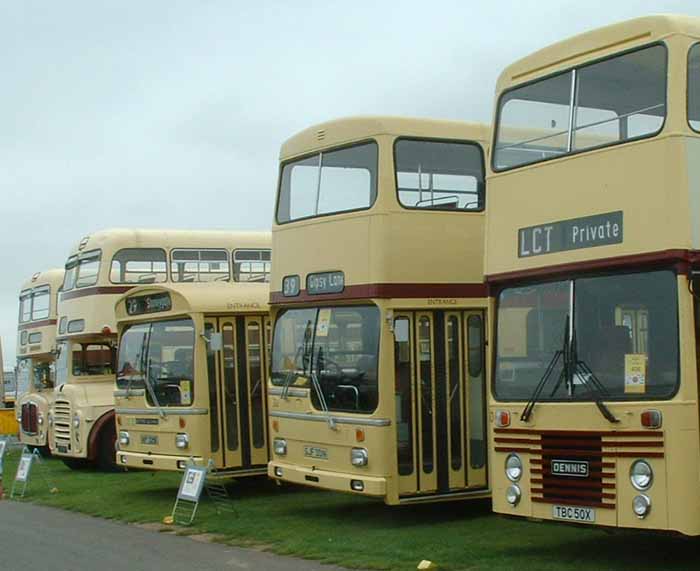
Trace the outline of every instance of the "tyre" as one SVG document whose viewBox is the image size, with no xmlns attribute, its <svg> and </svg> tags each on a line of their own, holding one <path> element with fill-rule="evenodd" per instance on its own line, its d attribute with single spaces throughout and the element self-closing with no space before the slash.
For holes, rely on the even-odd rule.
<svg viewBox="0 0 700 571">
<path fill-rule="evenodd" d="M 97 465 L 100 470 L 107 471 L 117 471 L 118 467 L 116 463 L 116 429 L 113 422 L 108 422 L 101 430 L 98 439 L 98 446 L 96 458 Z"/>
</svg>

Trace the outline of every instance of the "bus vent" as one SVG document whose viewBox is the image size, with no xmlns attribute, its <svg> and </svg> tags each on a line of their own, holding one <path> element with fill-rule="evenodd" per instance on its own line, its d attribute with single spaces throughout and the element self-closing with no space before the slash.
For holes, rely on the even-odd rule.
<svg viewBox="0 0 700 571">
<path fill-rule="evenodd" d="M 320 129 L 318 130 L 317 131 L 317 139 L 318 141 L 322 141 L 325 139 L 326 135 L 326 130 L 324 129 Z"/>
<path fill-rule="evenodd" d="M 22 404 L 21 411 L 21 428 L 24 433 L 31 436 L 37 434 L 38 430 L 37 405 L 31 402 Z"/>
<path fill-rule="evenodd" d="M 54 435 L 56 444 L 63 446 L 69 445 L 71 441 L 71 424 L 72 420 L 71 415 L 71 405 L 70 401 L 62 399 L 57 399 L 54 404 Z"/>
<path fill-rule="evenodd" d="M 530 466 L 530 493 L 533 502 L 593 507 L 611 509 L 616 508 L 616 471 L 618 458 L 664 458 L 664 440 L 662 431 L 600 431 L 544 430 L 509 428 L 496 428 L 495 433 L 495 452 L 528 454 Z"/>
</svg>

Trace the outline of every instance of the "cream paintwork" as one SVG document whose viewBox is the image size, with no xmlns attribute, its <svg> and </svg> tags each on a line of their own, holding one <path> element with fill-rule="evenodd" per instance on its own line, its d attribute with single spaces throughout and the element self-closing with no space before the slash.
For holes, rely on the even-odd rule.
<svg viewBox="0 0 700 571">
<path fill-rule="evenodd" d="M 210 426 L 209 379 L 208 379 L 206 344 L 201 335 L 197 334 L 195 340 L 193 402 L 189 407 L 162 407 L 167 414 L 161 417 L 157 408 L 148 403 L 144 389 L 120 390 L 113 392 L 117 419 L 117 431 L 128 431 L 130 438 L 129 445 L 119 445 L 117 464 L 131 468 L 174 471 L 182 468 L 177 466 L 191 459 L 198 465 L 207 465 L 211 459 L 214 469 L 238 476 L 265 474 L 265 468 L 241 469 L 240 458 L 236 463 L 228 453 L 225 463 L 220 453 L 212 453 Z M 121 297 L 116 304 L 115 311 L 120 335 L 130 325 L 179 318 L 192 318 L 196 332 L 204 332 L 205 321 L 218 317 L 231 319 L 240 316 L 257 316 L 264 320 L 268 313 L 269 284 L 263 283 L 228 283 L 214 282 L 206 284 L 173 284 L 169 286 L 140 286 Z M 126 313 L 126 300 L 132 295 L 143 295 L 167 291 L 171 295 L 172 305 L 171 311 L 132 316 Z M 186 433 L 191 441 L 186 451 L 176 448 L 175 438 L 178 433 Z M 157 445 L 145 445 L 141 439 L 144 435 L 157 436 Z M 266 446 L 260 458 L 254 458 L 256 464 L 265 464 L 268 457 Z M 157 419 L 158 425 L 137 424 L 138 419 Z M 111 390 L 116 391 L 112 383 Z"/>
<path fill-rule="evenodd" d="M 32 403 L 37 406 L 37 417 L 42 419 L 35 434 L 26 433 L 19 427 L 19 441 L 24 445 L 43 447 L 48 445 L 48 414 L 53 401 L 53 387 L 44 387 L 38 384 L 34 378 L 33 371 L 35 366 L 41 364 L 52 365 L 55 361 L 58 301 L 59 289 L 63 281 L 64 269 L 52 269 L 34 274 L 21 288 L 22 292 L 38 287 L 48 285 L 50 289 L 49 317 L 38 322 L 49 322 L 39 326 L 33 326 L 31 322 L 18 324 L 17 348 L 18 362 L 26 360 L 25 364 L 28 368 L 30 377 L 30 384 L 28 392 L 18 396 L 15 403 L 16 415 L 20 417 L 22 404 Z M 34 333 L 41 333 L 41 342 L 37 344 L 22 343 L 22 331 L 27 331 L 27 338 Z"/>
<path fill-rule="evenodd" d="M 350 143 L 374 140 L 378 146 L 378 189 L 376 201 L 370 209 L 273 225 L 273 248 L 275 255 L 271 279 L 271 292 L 281 292 L 283 276 L 299 274 L 303 290 L 308 273 L 338 270 L 345 272 L 345 286 L 372 284 L 482 284 L 484 212 L 430 211 L 406 208 L 399 204 L 396 191 L 393 156 L 394 142 L 400 137 L 473 141 L 485 147 L 488 130 L 485 126 L 437 120 L 388 117 L 355 117 L 332 121 L 306 129 L 283 144 L 280 155 L 281 162 Z M 360 299 L 340 302 L 319 300 L 316 304 L 339 305 L 350 303 L 376 304 L 380 308 L 381 323 L 378 373 L 380 393 L 378 408 L 371 414 L 337 414 L 343 417 L 358 418 L 358 424 L 338 424 L 334 429 L 326 422 L 276 417 L 275 412 L 324 415 L 312 407 L 307 389 L 302 389 L 304 396 L 269 395 L 270 438 L 281 437 L 288 441 L 288 454 L 282 457 L 273 454 L 267 473 L 273 478 L 275 468 L 283 468 L 282 480 L 349 493 L 351 479 L 362 479 L 365 484 L 364 494 L 381 498 L 388 504 L 399 504 L 407 483 L 398 477 L 396 446 L 397 435 L 394 393 L 394 343 L 390 320 L 392 312 L 411 311 L 486 309 L 486 298 L 427 298 Z M 350 451 L 355 445 L 367 448 L 370 461 L 367 467 L 353 467 L 350 463 Z M 311 443 L 327 448 L 330 459 L 318 461 L 304 456 L 302 447 Z M 484 469 L 469 476 L 483 479 L 483 485 L 465 492 L 481 497 L 489 496 Z M 364 426 L 362 420 L 390 420 L 388 426 Z M 291 303 L 285 301 L 272 307 L 272 318 Z M 363 431 L 365 441 L 357 442 L 356 428 Z M 314 307 L 313 301 L 293 306 Z M 425 492 L 423 497 L 440 498 Z"/>
<path fill-rule="evenodd" d="M 636 19 L 577 36 L 544 49 L 511 65 L 500 76 L 497 93 L 520 83 L 631 48 L 661 41 L 667 46 L 669 66 L 666 122 L 662 132 L 653 138 L 595 150 L 488 175 L 489 211 L 486 227 L 486 277 L 505 284 L 509 273 L 536 269 L 543 280 L 560 265 L 671 250 L 697 250 L 700 232 L 697 209 L 700 178 L 696 165 L 699 152 L 697 135 L 689 128 L 686 117 L 686 69 L 688 48 L 700 39 L 700 19 L 666 16 Z M 525 403 L 500 402 L 490 394 L 491 472 L 494 510 L 500 513 L 552 520 L 551 504 L 531 502 L 528 483 L 530 454 L 520 453 L 525 465 L 521 488 L 524 496 L 515 508 L 504 500 L 508 482 L 503 471 L 507 453 L 496 451 L 494 424 L 497 411 L 511 411 L 511 427 L 561 430 L 642 431 L 641 411 L 656 409 L 663 413 L 664 457 L 648 459 L 654 471 L 654 482 L 647 494 L 653 502 L 649 516 L 639 520 L 632 512 L 632 499 L 637 493 L 630 483 L 629 470 L 635 457 L 614 458 L 615 509 L 597 509 L 596 525 L 676 531 L 689 535 L 700 535 L 700 497 L 698 493 L 700 466 L 696 329 L 686 275 L 678 275 L 678 302 L 680 353 L 680 389 L 673 399 L 655 402 L 608 402 L 608 407 L 622 422 L 614 427 L 604 419 L 593 403 L 538 403 L 528 424 L 519 420 Z M 624 242 L 618 244 L 518 259 L 518 228 L 616 210 L 624 211 Z M 494 348 L 496 340 L 492 329 L 490 346 Z"/>
<path fill-rule="evenodd" d="M 113 255 L 123 248 L 159 248 L 165 250 L 169 257 L 170 249 L 185 248 L 223 248 L 231 252 L 236 249 L 259 248 L 270 248 L 270 232 L 200 231 L 124 229 L 110 229 L 94 233 L 82 239 L 71 251 L 69 256 L 98 249 L 102 254 L 97 283 L 83 288 L 76 288 L 62 294 L 59 306 L 59 331 L 58 340 L 67 342 L 90 341 L 115 343 L 117 330 L 115 311 L 115 305 L 127 289 L 131 292 L 136 284 L 113 284 L 110 280 L 110 268 Z M 114 412 L 114 375 L 104 376 L 70 377 L 61 392 L 61 397 L 69 403 L 71 414 L 92 419 L 89 425 L 91 429 L 99 419 Z M 51 452 L 59 456 L 85 459 L 90 453 L 89 446 L 90 430 L 80 430 L 78 440 L 71 428 L 71 440 L 77 447 L 68 452 L 59 452 L 55 441 L 51 442 Z M 61 333 L 60 327 L 62 319 L 67 323 L 75 319 L 86 319 L 85 331 L 75 334 Z M 198 288 L 210 284 L 177 284 L 182 286 Z M 82 290 L 90 291 L 90 295 L 78 296 Z M 108 293 L 95 291 L 95 288 L 104 288 Z M 108 334 L 102 333 L 105 326 L 109 329 Z M 116 287 L 113 293 L 109 290 Z"/>
</svg>

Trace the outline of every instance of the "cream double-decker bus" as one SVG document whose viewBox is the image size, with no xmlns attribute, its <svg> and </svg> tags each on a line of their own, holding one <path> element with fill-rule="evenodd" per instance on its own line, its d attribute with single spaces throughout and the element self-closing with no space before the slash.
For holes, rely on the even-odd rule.
<svg viewBox="0 0 700 571">
<path fill-rule="evenodd" d="M 265 392 L 269 331 L 268 309 L 269 283 L 245 283 L 173 284 L 169 287 L 141 286 L 127 293 L 117 304 L 116 311 L 120 333 L 115 398 L 118 443 L 117 462 L 120 466 L 158 470 L 183 470 L 188 462 L 208 466 L 218 474 L 239 476 L 265 474 L 268 458 Z M 264 273 L 269 276 L 269 263 Z"/>
<path fill-rule="evenodd" d="M 19 308 L 17 342 L 17 392 L 15 404 L 16 417 L 19 423 L 19 439 L 22 444 L 48 450 L 48 413 L 53 401 L 53 393 L 55 378 L 57 315 L 58 296 L 64 275 L 63 269 L 53 269 L 36 273 L 22 285 L 19 298 Z"/>
<path fill-rule="evenodd" d="M 62 457 L 70 467 L 81 467 L 92 462 L 107 468 L 115 463 L 116 431 L 114 413 L 114 384 L 117 330 L 115 316 L 115 304 L 122 295 L 138 285 L 172 283 L 191 283 L 265 280 L 270 258 L 270 234 L 252 232 L 114 229 L 101 231 L 83 238 L 68 258 L 59 307 L 57 381 L 61 385 L 56 390 L 55 401 L 50 421 L 53 425 L 51 444 L 52 453 Z"/>
<path fill-rule="evenodd" d="M 487 127 L 458 122 L 388 117 L 359 117 L 331 121 L 302 131 L 283 144 L 273 237 L 276 258 L 271 283 L 271 308 L 274 321 L 268 401 L 272 455 L 267 474 L 278 480 L 381 498 L 388 504 L 488 495 L 485 431 L 485 381 L 484 338 L 487 298 L 483 277 L 484 167 Z"/>
<path fill-rule="evenodd" d="M 493 380 L 490 393 L 491 477 L 494 511 L 508 515 L 618 527 L 677 531 L 690 535 L 700 534 L 698 364 L 699 307 L 697 299 L 700 235 L 700 19 L 662 16 L 637 19 L 592 31 L 550 46 L 511 65 L 500 75 L 491 162 L 485 265 L 495 315 Z"/>
</svg>

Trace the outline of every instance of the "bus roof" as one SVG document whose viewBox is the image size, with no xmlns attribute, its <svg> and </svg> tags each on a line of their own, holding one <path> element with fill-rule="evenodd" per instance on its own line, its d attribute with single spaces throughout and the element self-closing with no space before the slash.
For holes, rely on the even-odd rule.
<svg viewBox="0 0 700 571">
<path fill-rule="evenodd" d="M 700 39 L 700 18 L 680 15 L 653 15 L 620 22 L 583 33 L 553 44 L 531 54 L 509 65 L 500 75 L 497 84 L 497 91 L 501 91 L 514 84 L 518 84 L 542 75 L 547 75 L 563 69 L 571 67 L 584 61 L 602 57 L 641 45 L 660 40 L 671 35 L 684 35 Z"/>
<path fill-rule="evenodd" d="M 416 118 L 389 116 L 356 116 L 335 119 L 306 128 L 284 142 L 280 152 L 280 159 L 284 160 L 318 150 L 334 147 L 350 142 L 362 140 L 381 135 L 410 136 L 430 138 L 463 139 L 478 141 L 485 145 L 489 138 L 489 129 L 487 125 L 457 121 L 422 118 Z"/>
<path fill-rule="evenodd" d="M 141 321 L 161 318 L 170 315 L 189 313 L 268 313 L 269 289 L 269 284 L 249 282 L 241 283 L 219 282 L 189 283 L 173 284 L 160 286 L 146 285 L 134 287 L 118 299 L 115 305 L 117 321 Z M 171 311 L 147 313 L 131 316 L 126 313 L 125 305 L 127 298 L 159 293 L 168 292 L 172 300 L 172 307 Z"/>
<path fill-rule="evenodd" d="M 258 248 L 268 246 L 271 242 L 271 232 L 208 230 L 150 229 L 118 228 L 100 230 L 90 234 L 82 239 L 71 248 L 70 255 L 99 248 L 107 247 L 111 250 L 117 250 L 124 247 L 150 247 L 171 248 L 214 247 L 218 248 L 227 247 L 231 249 L 244 248 Z"/>
<path fill-rule="evenodd" d="M 21 291 L 32 289 L 32 288 L 44 285 L 49 285 L 55 294 L 58 287 L 62 286 L 64 275 L 64 268 L 53 268 L 47 270 L 35 273 L 21 285 Z"/>
</svg>

